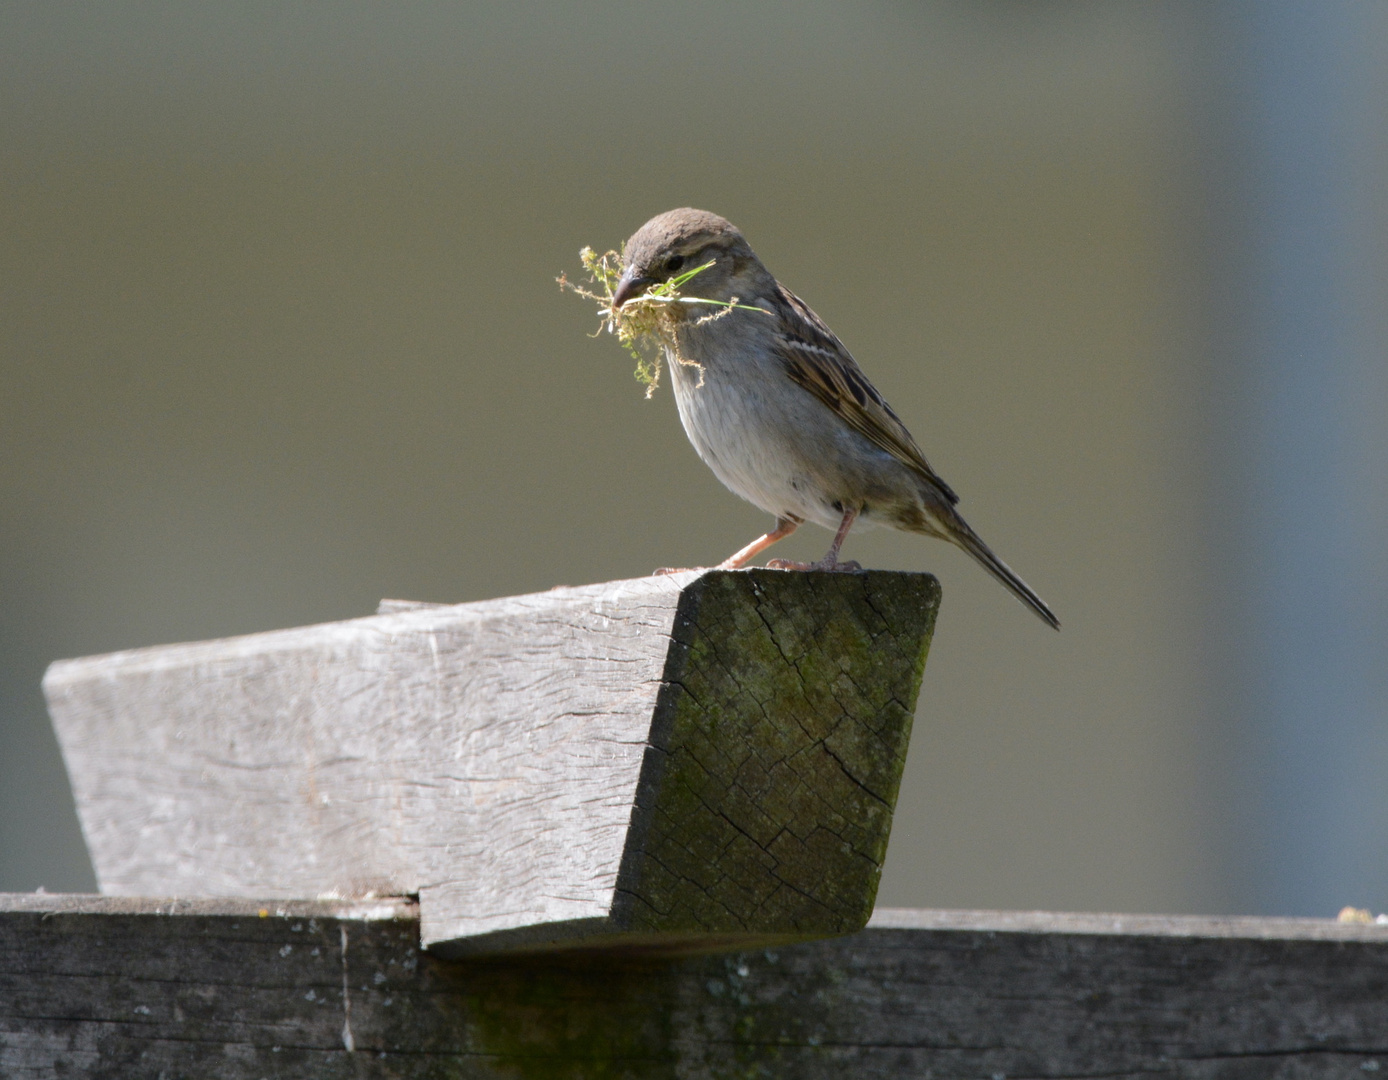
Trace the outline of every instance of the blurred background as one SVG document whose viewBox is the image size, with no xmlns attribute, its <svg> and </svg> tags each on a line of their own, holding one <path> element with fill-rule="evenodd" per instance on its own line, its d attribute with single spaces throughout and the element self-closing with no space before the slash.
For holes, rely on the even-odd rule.
<svg viewBox="0 0 1388 1080">
<path fill-rule="evenodd" d="M 879 902 L 891 905 L 1333 915 L 1343 904 L 1388 909 L 1388 196 L 1388 5 L 1365 3 L 808 2 L 413 4 L 93 3 L 0 3 L 0 890 L 92 890 L 95 884 L 38 684 L 51 659 L 366 615 L 383 596 L 458 602 L 717 562 L 766 528 L 764 516 L 722 489 L 685 442 L 667 387 L 647 402 L 613 339 L 591 339 L 593 310 L 553 284 L 584 245 L 615 246 L 654 213 L 685 204 L 714 210 L 737 222 L 768 266 L 836 329 L 956 490 L 971 523 L 1058 611 L 1065 630 L 1053 634 L 953 548 L 911 536 L 854 532 L 845 557 L 939 574 L 945 591 Z M 817 559 L 829 534 L 805 528 L 776 553 Z"/>
</svg>

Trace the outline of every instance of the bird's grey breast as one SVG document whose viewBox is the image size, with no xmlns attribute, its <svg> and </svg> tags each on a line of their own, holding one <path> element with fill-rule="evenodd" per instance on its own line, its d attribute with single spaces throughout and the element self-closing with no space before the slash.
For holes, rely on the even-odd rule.
<svg viewBox="0 0 1388 1080">
<path fill-rule="evenodd" d="M 666 350 L 676 402 L 685 431 L 700 457 L 728 488 L 755 505 L 775 515 L 790 514 L 817 522 L 826 516 L 823 494 L 814 482 L 815 466 L 802 435 L 815 425 L 818 404 L 787 380 L 774 347 L 774 319 L 752 312 L 735 311 L 683 334 L 679 345 L 685 364 Z M 759 321 L 733 323 L 736 318 Z"/>
</svg>

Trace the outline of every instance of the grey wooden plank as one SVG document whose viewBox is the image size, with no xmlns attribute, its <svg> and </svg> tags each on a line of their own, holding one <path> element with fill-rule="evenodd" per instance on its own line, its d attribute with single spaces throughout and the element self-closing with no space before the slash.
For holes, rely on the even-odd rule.
<svg viewBox="0 0 1388 1080">
<path fill-rule="evenodd" d="M 427 945 L 461 951 L 619 942 L 627 947 L 704 948 L 812 937 L 861 929 L 872 909 L 939 595 L 932 576 L 899 573 L 803 574 L 756 570 L 673 575 L 449 607 L 384 600 L 384 614 L 352 621 L 56 663 L 44 684 L 103 892 L 291 898 L 418 894 Z"/>
<path fill-rule="evenodd" d="M 1388 928 L 1313 920 L 1244 920 L 978 912 L 883 913 L 867 931 L 837 939 L 722 955 L 639 960 L 600 953 L 457 961 L 421 953 L 409 905 L 382 903 L 372 919 L 323 903 L 260 917 L 254 900 L 226 911 L 168 915 L 170 901 L 0 897 L 0 1077 L 63 1077 L 643 1077 L 934 1077 L 1187 1077 L 1199 1080 L 1291 1080 L 1372 1075 L 1388 1068 Z M 1118 929 L 1118 920 L 1140 919 L 1144 932 Z"/>
<path fill-rule="evenodd" d="M 516 891 L 526 884 L 503 860 L 513 853 L 521 866 L 570 861 L 571 909 L 604 912 L 603 883 L 582 881 L 603 848 L 620 848 L 626 790 L 634 790 L 648 714 L 658 682 L 679 587 L 657 581 L 414 612 L 54 664 L 45 682 L 80 802 L 140 806 L 139 830 L 117 813 L 83 818 L 104 892 L 139 892 L 158 882 L 168 892 L 301 896 L 330 892 L 416 892 L 440 848 L 458 840 L 476 847 L 464 853 Z M 554 811 L 584 807 L 588 813 L 553 816 L 587 828 L 509 831 L 507 812 L 541 799 L 555 800 Z M 556 697 L 555 716 L 584 711 L 582 745 L 533 709 L 532 695 Z M 614 630 L 614 613 L 631 631 L 610 633 L 601 651 L 580 656 L 583 631 L 595 625 Z M 444 836 L 427 831 L 440 805 L 433 793 L 454 786 L 467 794 L 451 800 Z M 565 784 L 526 771 L 556 750 Z M 465 818 L 479 802 L 494 812 L 474 828 Z M 494 737 L 480 747 L 469 736 L 479 728 Z M 396 766 L 388 777 L 372 771 L 384 759 Z M 562 756 L 566 747 L 587 766 Z"/>
<path fill-rule="evenodd" d="M 1388 941 L 1388 916 L 1380 915 L 1374 924 L 1316 918 L 1131 914 L 1123 913 L 1061 913 L 1045 911 L 990 911 L 895 908 L 878 907 L 867 924 L 870 928 L 939 930 L 958 929 L 1000 933 L 1065 934 L 1234 938 L 1262 938 L 1286 940 Z"/>
<path fill-rule="evenodd" d="M 539 922 L 604 917 L 609 911 L 680 586 L 678 579 L 645 579 L 443 608 L 433 608 L 217 641 L 146 649 L 52 665 L 44 684 L 103 892 L 278 896 L 419 893 L 466 915 L 469 925 L 436 928 L 442 938 Z"/>
<path fill-rule="evenodd" d="M 0 893 L 0 913 L 36 912 L 46 916 L 67 915 L 193 916 L 341 919 L 363 921 L 418 919 L 418 903 L 407 897 L 384 897 L 361 900 L 287 900 L 282 898 L 262 899 L 223 897 L 158 897 L 37 893 Z"/>
</svg>

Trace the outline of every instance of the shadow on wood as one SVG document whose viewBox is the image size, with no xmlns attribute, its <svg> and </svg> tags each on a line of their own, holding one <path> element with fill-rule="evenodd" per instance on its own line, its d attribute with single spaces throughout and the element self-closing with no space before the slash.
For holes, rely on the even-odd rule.
<svg viewBox="0 0 1388 1080">
<path fill-rule="evenodd" d="M 457 606 L 396 606 L 384 614 L 353 621 L 55 663 L 44 684 L 103 893 L 130 895 L 280 897 L 418 895 L 425 946 L 446 953 L 565 947 L 697 950 L 800 940 L 860 930 L 872 910 L 940 591 L 929 575 L 883 572 L 832 574 L 752 570 L 649 578 Z"/>
</svg>

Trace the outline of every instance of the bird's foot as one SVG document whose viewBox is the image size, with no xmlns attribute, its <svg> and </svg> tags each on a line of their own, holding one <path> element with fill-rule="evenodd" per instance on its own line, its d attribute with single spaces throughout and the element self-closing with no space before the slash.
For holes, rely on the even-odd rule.
<svg viewBox="0 0 1388 1080">
<path fill-rule="evenodd" d="M 838 572 L 854 572 L 863 570 L 861 564 L 856 561 L 839 561 L 827 556 L 816 563 L 804 563 L 781 559 L 770 560 L 767 564 L 768 568 L 784 570 Z"/>
<path fill-rule="evenodd" d="M 665 576 L 688 572 L 701 572 L 710 568 L 704 567 L 680 568 L 664 567 L 666 568 L 659 568 L 653 571 L 653 576 Z"/>
</svg>

